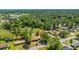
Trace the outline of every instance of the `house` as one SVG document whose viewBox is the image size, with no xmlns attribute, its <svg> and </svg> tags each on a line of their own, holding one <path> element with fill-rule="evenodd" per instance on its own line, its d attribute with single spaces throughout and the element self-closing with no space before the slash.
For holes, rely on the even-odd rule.
<svg viewBox="0 0 79 59">
<path fill-rule="evenodd" d="M 78 47 L 79 46 L 79 42 L 76 42 L 71 45 L 73 47 Z"/>
<path fill-rule="evenodd" d="M 8 47 L 7 44 L 0 44 L 0 49 L 3 49 Z"/>
<path fill-rule="evenodd" d="M 14 42 L 15 47 L 17 45 L 19 45 L 25 43 L 25 40 L 18 40 Z"/>
<path fill-rule="evenodd" d="M 64 46 L 63 49 L 66 50 L 73 50 L 67 46 Z"/>
<path fill-rule="evenodd" d="M 39 40 L 43 34 L 43 30 L 40 30 L 42 31 L 38 31 L 34 36 L 33 35 L 31 41 L 34 42 Z"/>
<path fill-rule="evenodd" d="M 33 36 L 32 38 L 32 42 L 38 41 L 40 38 L 40 36 Z"/>
</svg>

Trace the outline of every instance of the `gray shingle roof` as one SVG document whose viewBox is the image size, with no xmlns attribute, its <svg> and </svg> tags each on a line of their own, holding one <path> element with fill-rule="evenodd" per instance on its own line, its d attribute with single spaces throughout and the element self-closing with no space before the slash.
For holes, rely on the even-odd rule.
<svg viewBox="0 0 79 59">
<path fill-rule="evenodd" d="M 65 47 L 62 49 L 67 50 L 73 50 L 67 46 L 63 46 Z"/>
<path fill-rule="evenodd" d="M 79 46 L 79 42 L 75 42 L 77 43 L 73 43 L 72 46 L 74 47 L 78 47 Z"/>
</svg>

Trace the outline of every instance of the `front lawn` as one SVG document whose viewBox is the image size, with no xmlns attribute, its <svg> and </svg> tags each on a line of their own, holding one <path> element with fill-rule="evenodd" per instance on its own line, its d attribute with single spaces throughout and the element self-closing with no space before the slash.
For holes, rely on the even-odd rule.
<svg viewBox="0 0 79 59">
<path fill-rule="evenodd" d="M 48 50 L 48 47 L 42 47 L 44 48 L 39 48 L 39 50 Z"/>
<path fill-rule="evenodd" d="M 69 45 L 70 45 L 76 41 L 73 39 L 69 39 L 71 40 L 66 40 L 64 43 L 64 44 Z"/>
<path fill-rule="evenodd" d="M 15 46 L 14 45 L 14 41 L 10 42 L 9 43 L 9 50 L 19 50 L 23 49 L 23 44 Z"/>
<path fill-rule="evenodd" d="M 37 43 L 35 42 L 31 42 L 30 47 L 30 48 L 36 46 Z"/>
</svg>

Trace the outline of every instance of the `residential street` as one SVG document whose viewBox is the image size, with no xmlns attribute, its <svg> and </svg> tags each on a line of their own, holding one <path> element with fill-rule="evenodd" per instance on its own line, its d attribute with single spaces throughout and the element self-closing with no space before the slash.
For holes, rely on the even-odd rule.
<svg viewBox="0 0 79 59">
<path fill-rule="evenodd" d="M 73 37 L 69 37 L 59 40 L 62 42 L 67 41 L 65 40 L 70 40 L 76 38 L 76 36 L 71 36 Z"/>
</svg>

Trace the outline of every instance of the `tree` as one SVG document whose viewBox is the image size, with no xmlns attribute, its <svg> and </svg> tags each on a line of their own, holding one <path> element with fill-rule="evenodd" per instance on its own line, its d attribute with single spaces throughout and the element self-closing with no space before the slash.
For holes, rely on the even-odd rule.
<svg viewBox="0 0 79 59">
<path fill-rule="evenodd" d="M 25 43 L 29 45 L 31 43 L 31 39 L 32 37 L 29 31 L 30 30 L 26 30 L 26 31 L 22 33 L 22 35 L 24 38 L 26 42 Z"/>
<path fill-rule="evenodd" d="M 16 35 L 17 36 L 21 35 L 20 34 L 21 29 L 22 25 L 22 22 L 21 21 L 16 19 L 16 20 L 11 21 L 10 24 L 11 22 L 11 27 L 12 27 L 10 32 Z M 16 38 L 17 40 L 17 37 Z"/>
<path fill-rule="evenodd" d="M 76 34 L 77 40 L 79 40 L 79 33 Z"/>
<path fill-rule="evenodd" d="M 2 27 L 7 30 L 10 30 L 12 28 L 10 23 L 5 23 L 1 25 L 3 26 Z"/>
<path fill-rule="evenodd" d="M 68 31 L 61 31 L 59 34 L 59 35 L 61 38 L 65 38 L 69 33 Z"/>
<path fill-rule="evenodd" d="M 42 37 L 40 41 L 40 43 L 45 44 L 47 44 L 49 37 L 48 33 L 46 32 L 44 32 Z"/>
<path fill-rule="evenodd" d="M 48 43 L 48 49 L 51 50 L 62 50 L 63 48 L 59 40 L 59 38 L 55 37 L 50 37 Z"/>
<path fill-rule="evenodd" d="M 29 47 L 29 45 L 28 44 L 25 44 L 24 43 L 23 48 L 28 49 Z"/>
<path fill-rule="evenodd" d="M 73 39 L 71 39 L 70 42 L 71 45 L 73 43 Z"/>
<path fill-rule="evenodd" d="M 26 49 L 30 47 L 29 46 L 31 43 L 31 37 L 32 37 L 29 30 L 26 29 L 21 35 L 22 37 L 25 41 L 25 43 L 23 47 Z"/>
</svg>

